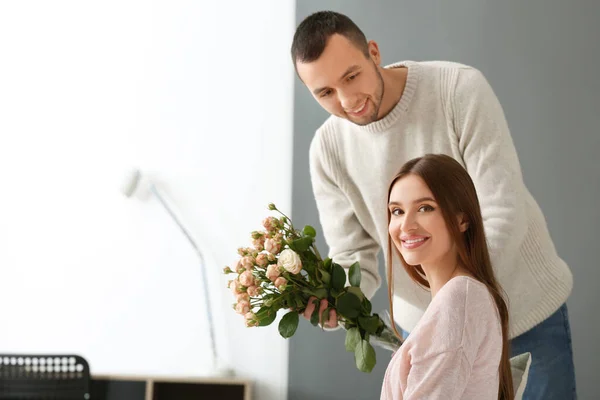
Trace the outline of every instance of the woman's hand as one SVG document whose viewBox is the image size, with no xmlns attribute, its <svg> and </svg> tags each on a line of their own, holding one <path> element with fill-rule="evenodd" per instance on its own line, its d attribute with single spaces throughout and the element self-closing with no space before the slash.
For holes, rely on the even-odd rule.
<svg viewBox="0 0 600 400">
<path fill-rule="evenodd" d="M 336 328 L 338 325 L 337 313 L 335 309 L 330 309 L 328 319 L 326 322 L 322 321 L 322 317 L 323 313 L 328 306 L 328 302 L 327 299 L 323 299 L 320 301 L 319 314 L 319 323 L 324 327 L 332 328 Z M 303 314 L 304 317 L 308 320 L 310 320 L 311 316 L 315 309 L 315 303 L 314 303 L 317 298 L 313 296 L 309 298 L 308 304 Z"/>
</svg>

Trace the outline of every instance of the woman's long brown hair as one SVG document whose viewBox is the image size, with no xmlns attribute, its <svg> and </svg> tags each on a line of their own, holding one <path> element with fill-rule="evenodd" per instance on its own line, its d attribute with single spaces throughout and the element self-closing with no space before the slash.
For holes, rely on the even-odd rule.
<svg viewBox="0 0 600 400">
<path fill-rule="evenodd" d="M 388 194 L 388 201 L 393 186 L 400 179 L 410 174 L 418 176 L 427 184 L 438 204 L 457 249 L 460 263 L 474 278 L 485 285 L 494 299 L 501 321 L 503 345 L 499 370 L 499 400 L 510 400 L 514 398 L 510 361 L 509 322 L 508 307 L 502 290 L 494 275 L 487 245 L 480 207 L 475 187 L 467 171 L 455 160 L 449 156 L 438 154 L 429 154 L 408 161 L 390 183 Z M 422 286 L 430 288 L 421 265 L 408 265 L 396 247 L 395 255 L 398 255 L 405 269 L 411 278 Z M 393 289 L 394 285 L 392 251 L 392 239 L 388 236 L 387 263 L 388 285 L 388 296 L 390 304 L 391 319 L 394 320 L 393 311 Z M 466 218 L 468 225 L 466 232 L 461 232 L 456 216 L 462 213 Z M 392 217 L 388 209 L 388 226 Z M 393 323 L 395 333 L 399 335 Z"/>
</svg>

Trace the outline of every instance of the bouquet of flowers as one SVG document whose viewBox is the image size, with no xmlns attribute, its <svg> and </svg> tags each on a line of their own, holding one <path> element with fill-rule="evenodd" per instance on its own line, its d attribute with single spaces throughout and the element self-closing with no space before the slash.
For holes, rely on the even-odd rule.
<svg viewBox="0 0 600 400">
<path fill-rule="evenodd" d="M 269 216 L 263 222 L 264 231 L 252 231 L 252 247 L 238 248 L 239 259 L 232 265 L 224 268 L 224 273 L 236 276 L 227 284 L 237 300 L 233 307 L 236 312 L 244 316 L 246 327 L 269 326 L 275 319 L 278 311 L 283 309 L 288 311 L 280 320 L 278 329 L 282 337 L 289 338 L 295 334 L 299 321 L 299 314 L 304 313 L 312 297 L 316 307 L 310 318 L 311 325 L 317 326 L 321 317 L 325 322 L 331 309 L 336 309 L 339 323 L 346 331 L 345 347 L 347 351 L 354 352 L 356 366 L 361 371 L 370 373 L 376 363 L 376 355 L 372 343 L 394 351 L 398 349 L 402 342 L 395 334 L 387 317 L 385 321 L 379 315 L 371 313 L 371 304 L 360 289 L 361 271 L 358 262 L 349 267 L 348 277 L 342 267 L 329 258 L 323 259 L 315 245 L 316 230 L 307 224 L 301 231 L 295 229 L 291 220 L 277 209 L 274 204 L 269 204 L 269 209 L 278 213 L 279 217 Z M 327 299 L 328 307 L 319 316 L 319 304 L 322 299 Z M 348 279 L 350 286 L 345 286 Z"/>
</svg>

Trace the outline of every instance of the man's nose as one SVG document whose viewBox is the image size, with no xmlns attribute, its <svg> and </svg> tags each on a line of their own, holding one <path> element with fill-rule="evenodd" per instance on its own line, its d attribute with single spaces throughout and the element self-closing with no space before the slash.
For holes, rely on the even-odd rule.
<svg viewBox="0 0 600 400">
<path fill-rule="evenodd" d="M 341 105 L 345 111 L 350 111 L 354 109 L 359 106 L 358 97 L 354 94 L 341 91 L 338 91 L 338 95 L 339 99 Z"/>
</svg>

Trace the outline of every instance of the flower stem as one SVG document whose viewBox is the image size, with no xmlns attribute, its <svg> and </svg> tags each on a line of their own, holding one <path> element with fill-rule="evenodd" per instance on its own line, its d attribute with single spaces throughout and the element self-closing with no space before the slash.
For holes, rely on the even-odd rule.
<svg viewBox="0 0 600 400">
<path fill-rule="evenodd" d="M 313 248 L 311 249 L 313 249 L 316 256 L 319 260 L 319 261 L 323 261 L 323 260 L 316 246 L 314 244 L 310 246 Z"/>
</svg>

